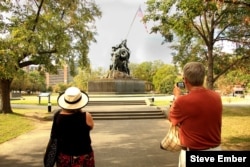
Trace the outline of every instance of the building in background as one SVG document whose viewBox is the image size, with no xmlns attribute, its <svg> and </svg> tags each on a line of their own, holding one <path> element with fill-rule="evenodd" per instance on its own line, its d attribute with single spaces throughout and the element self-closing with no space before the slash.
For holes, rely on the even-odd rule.
<svg viewBox="0 0 250 167">
<path fill-rule="evenodd" d="M 63 84 L 69 84 L 72 80 L 73 82 L 73 78 L 70 74 L 70 71 L 68 67 L 69 66 L 64 66 L 63 69 L 58 69 L 58 73 L 56 74 L 52 74 L 46 73 L 46 84 L 47 88 L 50 87 L 54 86 L 55 85 L 60 83 Z"/>
</svg>

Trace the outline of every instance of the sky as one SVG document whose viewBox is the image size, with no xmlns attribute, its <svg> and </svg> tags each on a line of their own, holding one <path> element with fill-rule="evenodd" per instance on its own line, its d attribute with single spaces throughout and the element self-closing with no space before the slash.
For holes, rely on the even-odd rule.
<svg viewBox="0 0 250 167">
<path fill-rule="evenodd" d="M 171 49 L 169 48 L 170 44 L 161 44 L 163 40 L 164 40 L 160 34 L 149 34 L 150 28 L 151 25 L 147 25 L 147 30 L 137 13 L 139 6 L 141 6 L 142 12 L 146 9 L 145 0 L 94 0 L 99 7 L 102 12 L 102 17 L 96 20 L 97 34 L 95 37 L 97 41 L 96 43 L 92 43 L 90 47 L 90 51 L 88 56 L 90 60 L 91 66 L 94 69 L 101 67 L 108 70 L 110 64 L 112 63 L 111 58 L 111 48 L 116 45 L 121 43 L 122 40 L 127 39 L 127 45 L 130 50 L 131 54 L 129 59 L 130 63 L 135 63 L 139 64 L 146 61 L 162 60 L 165 64 L 171 64 L 172 62 Z"/>
</svg>

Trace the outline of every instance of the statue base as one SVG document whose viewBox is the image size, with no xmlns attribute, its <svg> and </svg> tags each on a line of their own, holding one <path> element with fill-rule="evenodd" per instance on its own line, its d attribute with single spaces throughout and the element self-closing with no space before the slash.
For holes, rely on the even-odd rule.
<svg viewBox="0 0 250 167">
<path fill-rule="evenodd" d="M 119 79 L 131 79 L 133 78 L 129 75 L 127 73 L 116 70 L 110 70 L 107 75 L 106 78 Z"/>
<path fill-rule="evenodd" d="M 88 93 L 91 94 L 141 94 L 145 93 L 145 81 L 140 80 L 136 79 L 126 79 L 118 78 L 120 79 L 110 78 L 103 78 L 105 79 L 101 79 L 90 81 L 88 83 Z"/>
</svg>

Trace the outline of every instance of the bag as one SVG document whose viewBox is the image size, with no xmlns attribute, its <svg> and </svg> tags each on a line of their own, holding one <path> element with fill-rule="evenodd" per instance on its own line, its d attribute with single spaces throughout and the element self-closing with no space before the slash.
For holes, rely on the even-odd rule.
<svg viewBox="0 0 250 167">
<path fill-rule="evenodd" d="M 161 149 L 174 152 L 175 151 L 180 151 L 181 149 L 180 141 L 179 136 L 179 127 L 177 126 L 172 125 L 172 123 L 170 123 L 170 127 L 169 130 L 163 140 L 161 141 L 160 146 Z"/>
<path fill-rule="evenodd" d="M 53 167 L 56 161 L 56 160 L 58 153 L 58 142 L 56 130 L 56 119 L 61 110 L 58 110 L 55 114 L 53 120 L 51 132 L 49 141 L 45 152 L 43 162 L 44 160 L 44 167 Z"/>
<path fill-rule="evenodd" d="M 47 146 L 44 157 L 44 167 L 53 167 L 56 161 L 58 150 L 57 143 L 57 139 L 50 138 L 50 139 Z"/>
</svg>

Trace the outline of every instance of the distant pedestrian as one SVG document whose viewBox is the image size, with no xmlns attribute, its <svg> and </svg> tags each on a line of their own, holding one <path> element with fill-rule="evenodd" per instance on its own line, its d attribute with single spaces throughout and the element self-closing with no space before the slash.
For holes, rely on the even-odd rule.
<svg viewBox="0 0 250 167">
<path fill-rule="evenodd" d="M 222 103 L 220 95 L 214 91 L 206 89 L 203 85 L 205 76 L 205 69 L 202 63 L 196 62 L 190 62 L 185 65 L 183 69 L 183 78 L 185 86 L 189 93 L 185 95 L 181 95 L 181 90 L 176 86 L 173 92 L 175 96 L 175 100 L 172 105 L 170 109 L 169 115 L 169 119 L 173 125 L 178 125 L 180 128 L 179 134 L 182 147 L 179 158 L 179 167 L 186 167 L 186 151 L 204 151 L 221 150 L 220 143 L 221 145 L 221 137 L 222 115 Z"/>
<path fill-rule="evenodd" d="M 95 167 L 94 154 L 91 144 L 90 131 L 94 128 L 94 123 L 91 114 L 87 112 L 80 110 L 87 105 L 89 99 L 87 94 L 81 91 L 76 87 L 70 87 L 58 97 L 58 104 L 61 108 L 61 109 L 54 120 L 52 128 L 54 128 L 56 133 L 55 134 L 58 141 L 58 155 L 56 161 L 56 167 Z"/>
</svg>

